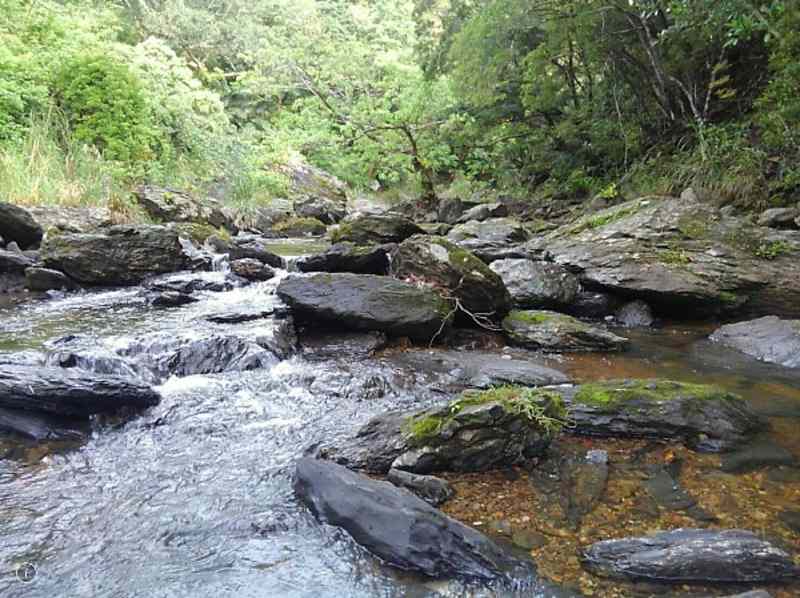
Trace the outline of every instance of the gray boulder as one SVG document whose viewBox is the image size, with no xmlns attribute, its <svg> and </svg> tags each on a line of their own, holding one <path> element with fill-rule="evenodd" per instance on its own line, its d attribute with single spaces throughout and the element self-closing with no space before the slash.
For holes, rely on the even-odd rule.
<svg viewBox="0 0 800 598">
<path fill-rule="evenodd" d="M 346 209 L 343 202 L 337 202 L 323 198 L 317 197 L 315 198 L 307 198 L 294 202 L 294 211 L 297 216 L 301 218 L 313 218 L 325 224 L 336 224 L 346 216 Z"/>
<path fill-rule="evenodd" d="M 765 211 L 760 215 L 757 221 L 760 226 L 765 226 L 773 228 L 795 228 L 795 221 L 800 215 L 800 210 L 797 208 L 773 208 Z"/>
<path fill-rule="evenodd" d="M 422 229 L 413 222 L 401 215 L 388 213 L 384 214 L 371 214 L 361 215 L 340 224 L 338 228 L 331 234 L 331 238 L 334 243 L 348 241 L 358 245 L 372 245 L 390 243 L 399 243 L 414 235 L 425 233 Z"/>
<path fill-rule="evenodd" d="M 22 253 L 16 251 L 4 249 L 0 249 L 0 273 L 7 273 L 20 274 L 33 265 L 33 261 Z"/>
<path fill-rule="evenodd" d="M 482 314 L 493 319 L 501 319 L 511 308 L 511 298 L 501 278 L 484 263 L 468 251 L 461 248 L 444 238 L 418 235 L 403 241 L 392 254 L 390 272 L 395 278 L 421 281 L 443 290 L 458 300 L 461 306 L 473 314 Z"/>
<path fill-rule="evenodd" d="M 275 277 L 275 271 L 268 265 L 256 259 L 250 258 L 243 258 L 230 262 L 231 271 L 236 275 L 250 281 L 265 281 Z"/>
<path fill-rule="evenodd" d="M 297 462 L 294 484 L 295 494 L 320 521 L 344 529 L 356 543 L 391 566 L 437 578 L 459 577 L 483 580 L 495 580 L 516 570 L 531 575 L 534 571 L 532 565 L 517 561 L 480 533 L 448 517 L 408 491 L 396 487 L 388 482 L 372 480 L 333 463 L 305 458 Z"/>
<path fill-rule="evenodd" d="M 481 222 L 477 221 L 472 221 L 457 225 L 449 233 L 447 238 L 452 241 L 469 247 L 471 242 L 479 245 L 483 243 L 501 243 L 507 245 L 529 240 L 529 234 L 522 224 L 517 220 L 512 218 L 493 218 Z"/>
<path fill-rule="evenodd" d="M 25 285 L 28 290 L 35 292 L 45 292 L 51 290 L 73 290 L 77 288 L 77 284 L 64 274 L 56 270 L 34 267 L 30 267 L 25 270 Z"/>
<path fill-rule="evenodd" d="M 252 235 L 240 235 L 229 240 L 216 236 L 211 236 L 206 241 L 206 246 L 217 253 L 228 255 L 230 260 L 251 259 L 257 260 L 275 268 L 281 268 L 285 267 L 284 259 L 271 251 L 270 250 L 266 239 Z"/>
<path fill-rule="evenodd" d="M 87 377 L 83 373 L 50 367 L 17 365 L 0 365 L 0 408 L 40 412 L 69 417 L 86 417 L 96 414 L 114 412 L 126 407 L 135 408 L 144 408 L 156 405 L 160 402 L 160 395 L 148 386 L 121 377 L 108 375 Z"/>
<path fill-rule="evenodd" d="M 491 262 L 490 268 L 500 276 L 511 294 L 514 305 L 520 308 L 556 308 L 566 306 L 574 302 L 580 289 L 579 281 L 575 276 L 559 265 L 525 259 L 502 259 Z"/>
<path fill-rule="evenodd" d="M 800 367 L 800 320 L 783 320 L 774 316 L 766 316 L 759 319 L 722 326 L 710 336 L 710 340 L 732 348 L 764 362 L 773 363 L 792 368 Z"/>
<path fill-rule="evenodd" d="M 103 233 L 87 234 L 69 234 L 49 235 L 42 246 L 41 259 L 46 268 L 61 271 L 74 280 L 88 285 L 126 285 L 137 284 L 150 275 L 179 271 L 187 267 L 188 259 L 184 252 L 176 232 L 165 227 L 152 225 L 130 226 L 109 227 Z"/>
<path fill-rule="evenodd" d="M 144 185 L 137 188 L 134 193 L 138 203 L 150 216 L 160 222 L 179 222 L 205 224 L 217 228 L 224 228 L 235 234 L 238 230 L 233 213 L 227 210 L 217 201 L 210 198 L 198 199 L 183 191 L 149 185 Z"/>
<path fill-rule="evenodd" d="M 344 329 L 382 331 L 394 336 L 407 336 L 415 340 L 428 342 L 448 326 L 451 309 L 447 301 L 430 289 L 381 276 L 340 273 L 323 273 L 308 275 L 290 275 L 278 285 L 277 294 L 301 320 L 324 323 Z"/>
<path fill-rule="evenodd" d="M 0 202 L 0 235 L 6 243 L 14 241 L 23 249 L 33 248 L 38 247 L 43 237 L 43 229 L 34 219 L 28 211 L 18 206 L 7 203 Z"/>
<path fill-rule="evenodd" d="M 511 343 L 531 349 L 537 349 L 553 352 L 619 351 L 627 348 L 629 341 L 606 330 L 580 321 L 570 316 L 550 311 L 541 310 L 537 311 L 528 311 L 513 311 L 502 321 L 502 326 Z"/>
<path fill-rule="evenodd" d="M 484 221 L 493 218 L 504 218 L 509 216 L 509 211 L 507 206 L 501 203 L 482 203 L 469 209 L 461 215 L 457 221 L 459 223 L 465 223 L 471 221 Z"/>
<path fill-rule="evenodd" d="M 294 263 L 300 272 L 348 272 L 353 273 L 383 275 L 388 272 L 389 264 L 389 253 L 395 246 L 391 244 L 381 245 L 369 247 L 356 245 L 349 242 L 339 242 L 322 253 L 301 258 Z"/>
<path fill-rule="evenodd" d="M 800 577 L 800 567 L 796 566 L 789 554 L 749 531 L 733 529 L 725 530 L 678 529 L 666 532 L 660 532 L 650 536 L 601 541 L 591 545 L 582 555 L 582 565 L 594 574 L 612 578 L 673 583 L 687 582 L 714 583 L 777 582 Z"/>
</svg>

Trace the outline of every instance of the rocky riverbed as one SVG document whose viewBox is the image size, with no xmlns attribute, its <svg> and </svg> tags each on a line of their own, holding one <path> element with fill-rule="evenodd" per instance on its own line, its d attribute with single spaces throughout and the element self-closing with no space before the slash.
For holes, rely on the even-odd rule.
<svg viewBox="0 0 800 598">
<path fill-rule="evenodd" d="M 37 228 L 35 220 L 9 208 L 0 265 L 15 299 L 0 308 L 0 562 L 10 574 L 0 578 L 0 591 L 17 596 L 144 593 L 154 595 L 274 594 L 292 596 L 570 596 L 731 595 L 757 588 L 779 598 L 797 595 L 800 546 L 800 375 L 792 356 L 798 341 L 793 274 L 800 241 L 794 231 L 773 229 L 683 198 L 646 198 L 540 232 L 496 206 L 452 206 L 423 228 L 417 210 L 350 215 L 342 197 L 296 202 L 294 218 L 314 218 L 330 226 L 333 247 L 325 239 L 273 240 L 274 215 L 257 231 L 213 204 L 195 207 L 190 196 L 149 188 L 141 192 L 148 209 L 181 222 L 116 227 L 91 223 L 79 230 Z M 35 582 L 22 584 L 12 573 L 27 562 L 37 569 Z M 742 240 L 727 234 L 736 223 L 750 236 Z"/>
</svg>

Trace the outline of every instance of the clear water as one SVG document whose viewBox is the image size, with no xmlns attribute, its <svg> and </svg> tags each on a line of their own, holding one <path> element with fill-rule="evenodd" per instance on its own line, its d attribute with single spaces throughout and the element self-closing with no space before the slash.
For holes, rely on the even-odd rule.
<svg viewBox="0 0 800 598">
<path fill-rule="evenodd" d="M 0 438 L 0 456 L 5 449 L 12 458 L 0 459 L 0 597 L 103 596 L 113 597 L 232 596 L 342 597 L 538 595 L 532 586 L 519 590 L 466 587 L 453 583 L 433 583 L 389 570 L 355 546 L 342 532 L 316 523 L 292 496 L 292 465 L 308 446 L 348 434 L 376 413 L 436 399 L 426 372 L 397 372 L 389 360 L 358 364 L 333 361 L 318 363 L 295 357 L 263 370 L 171 378 L 158 387 L 164 398 L 159 406 L 122 425 L 98 425 L 89 441 L 70 450 L 55 451 Z M 275 324 L 270 318 L 237 325 L 211 325 L 204 317 L 224 311 L 265 310 L 275 307 L 275 280 L 223 293 L 204 293 L 201 302 L 170 311 L 150 308 L 139 288 L 89 293 L 2 309 L 0 316 L 0 352 L 37 351 L 54 339 L 69 334 L 87 335 L 109 350 L 133 337 L 159 331 L 202 335 L 217 332 L 247 336 L 270 334 Z M 677 378 L 710 378 L 762 399 L 765 371 L 777 385 L 762 406 L 768 408 L 781 400 L 780 417 L 799 417 L 800 398 L 785 390 L 798 388 L 797 376 L 755 364 L 731 369 L 729 361 L 714 363 L 712 351 L 691 352 L 704 331 L 693 329 L 649 335 L 638 351 L 625 358 L 568 358 L 555 364 L 581 378 L 602 377 L 641 370 Z M 386 379 L 390 390 L 381 398 L 362 399 L 353 388 L 370 375 Z M 29 561 L 38 570 L 34 581 L 24 584 L 15 577 L 15 568 Z"/>
</svg>

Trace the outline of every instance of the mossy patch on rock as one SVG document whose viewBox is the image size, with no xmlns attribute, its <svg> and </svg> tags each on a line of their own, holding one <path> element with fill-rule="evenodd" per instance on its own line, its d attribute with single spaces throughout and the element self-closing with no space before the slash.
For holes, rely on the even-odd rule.
<svg viewBox="0 0 800 598">
<path fill-rule="evenodd" d="M 465 410 L 474 407 L 496 404 L 507 414 L 524 419 L 528 423 L 537 427 L 545 434 L 552 437 L 559 433 L 568 420 L 567 408 L 561 395 L 554 391 L 511 385 L 504 385 L 481 391 L 465 391 L 460 398 L 452 402 L 445 408 L 432 412 L 428 411 L 409 417 L 403 425 L 403 431 L 412 446 L 436 445 L 449 437 L 447 430 L 449 424 L 458 418 L 464 425 Z"/>
<path fill-rule="evenodd" d="M 327 227 L 321 221 L 316 218 L 308 217 L 290 217 L 275 224 L 272 228 L 274 232 L 291 236 L 296 235 L 321 235 L 325 233 Z"/>
<path fill-rule="evenodd" d="M 641 380 L 617 380 L 605 381 L 583 384 L 575 395 L 574 400 L 587 405 L 598 406 L 616 405 L 620 403 L 632 400 L 666 401 L 680 399 L 704 400 L 713 399 L 737 399 L 737 396 L 717 386 L 688 383 L 658 379 L 645 379 Z"/>
</svg>

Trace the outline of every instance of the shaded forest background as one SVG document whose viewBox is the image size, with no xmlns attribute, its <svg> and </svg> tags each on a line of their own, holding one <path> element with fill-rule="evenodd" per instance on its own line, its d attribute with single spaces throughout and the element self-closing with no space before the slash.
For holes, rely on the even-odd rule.
<svg viewBox="0 0 800 598">
<path fill-rule="evenodd" d="M 789 0 L 251 0 L 0 0 L 0 199 L 25 204 L 124 204 L 133 186 L 144 181 L 181 187 L 246 205 L 265 203 L 288 192 L 281 166 L 299 155 L 362 191 L 417 198 L 506 196 L 532 202 L 578 202 L 599 195 L 609 200 L 643 193 L 677 193 L 689 185 L 713 200 L 752 209 L 792 204 L 800 200 L 800 5 Z"/>
</svg>

